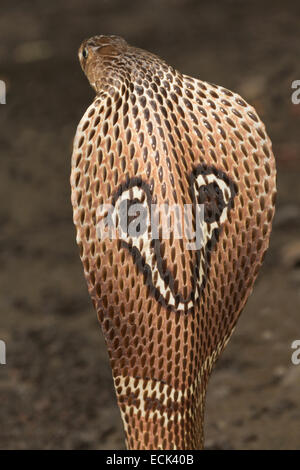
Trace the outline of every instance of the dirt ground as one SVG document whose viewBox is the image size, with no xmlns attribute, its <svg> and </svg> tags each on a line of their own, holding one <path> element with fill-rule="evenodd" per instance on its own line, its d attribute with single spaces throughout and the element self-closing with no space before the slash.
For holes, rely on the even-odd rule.
<svg viewBox="0 0 300 470">
<path fill-rule="evenodd" d="M 206 414 L 206 449 L 300 449 L 300 367 L 291 363 L 291 342 L 300 338 L 300 193 L 299 189 L 300 151 L 300 107 L 291 103 L 291 82 L 300 78 L 300 2 L 208 0 L 104 1 L 90 0 L 17 2 L 2 0 L 0 22 L 0 78 L 7 83 L 7 105 L 0 105 L 0 201 L 0 287 L 0 338 L 7 344 L 7 365 L 0 365 L 0 445 L 2 449 L 124 449 L 122 424 L 115 400 L 110 369 L 103 339 L 86 287 L 76 245 L 70 200 L 69 174 L 72 141 L 78 121 L 93 98 L 93 93 L 81 71 L 77 58 L 77 48 L 83 39 L 95 34 L 108 33 L 122 35 L 131 43 L 158 53 L 182 72 L 222 85 L 241 94 L 258 109 L 272 139 L 278 167 L 278 203 L 270 249 L 252 295 L 240 319 L 235 333 L 217 365 L 209 385 Z"/>
</svg>

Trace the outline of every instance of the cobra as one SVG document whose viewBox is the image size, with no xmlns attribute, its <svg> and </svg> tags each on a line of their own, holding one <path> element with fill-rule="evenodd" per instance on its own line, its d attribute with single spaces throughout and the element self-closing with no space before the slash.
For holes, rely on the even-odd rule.
<svg viewBox="0 0 300 470">
<path fill-rule="evenodd" d="M 276 192 L 276 169 L 271 144 L 264 127 L 255 110 L 238 95 L 222 87 L 183 75 L 154 54 L 128 45 L 126 41 L 116 36 L 96 36 L 83 42 L 79 50 L 80 65 L 97 95 L 78 125 L 74 141 L 71 178 L 73 211 L 80 254 L 89 291 L 99 317 L 108 350 L 118 403 L 124 425 L 127 448 L 132 449 L 203 449 L 203 425 L 206 388 L 214 364 L 230 338 L 240 314 L 251 292 L 269 242 Z M 204 207 L 201 227 L 202 245 L 193 249 L 187 249 L 188 234 L 176 237 L 172 228 L 169 237 L 163 237 L 164 220 L 158 216 L 158 236 L 154 238 L 150 220 L 150 209 L 153 204 L 159 207 Z M 98 228 L 105 215 L 99 208 L 111 205 L 114 219 L 119 226 L 116 237 L 100 237 Z M 139 204 L 148 222 L 139 235 L 131 236 L 122 222 L 134 221 L 136 214 L 130 215 L 129 209 L 134 203 Z"/>
</svg>

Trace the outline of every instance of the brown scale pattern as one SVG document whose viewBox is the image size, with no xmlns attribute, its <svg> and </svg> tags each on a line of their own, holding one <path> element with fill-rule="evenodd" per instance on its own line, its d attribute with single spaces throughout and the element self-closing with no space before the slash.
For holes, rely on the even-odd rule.
<svg viewBox="0 0 300 470">
<path fill-rule="evenodd" d="M 240 313 L 251 291 L 268 245 L 275 202 L 275 164 L 270 142 L 263 124 L 252 107 L 236 94 L 226 89 L 181 74 L 155 55 L 130 46 L 122 39 L 115 36 L 98 36 L 83 42 L 79 51 L 81 65 L 97 95 L 80 122 L 74 140 L 71 180 L 74 215 L 78 243 L 90 294 L 97 310 L 109 353 L 117 397 L 124 424 L 127 446 L 131 449 L 194 449 L 203 447 L 203 417 L 206 386 L 213 365 L 230 337 Z M 126 192 L 145 204 L 148 199 L 157 204 L 193 204 L 196 200 L 206 205 L 208 242 L 198 251 L 186 249 L 186 238 L 164 240 L 161 235 L 155 248 L 143 237 L 136 242 L 134 253 L 132 240 L 100 239 L 96 229 L 103 215 L 98 212 L 99 205 L 115 203 Z M 214 212 L 219 207 L 223 216 L 217 220 Z"/>
</svg>

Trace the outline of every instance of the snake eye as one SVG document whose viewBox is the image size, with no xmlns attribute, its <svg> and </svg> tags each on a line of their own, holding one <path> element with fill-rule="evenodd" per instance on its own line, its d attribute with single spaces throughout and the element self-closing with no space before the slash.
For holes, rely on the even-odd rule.
<svg viewBox="0 0 300 470">
<path fill-rule="evenodd" d="M 87 59 L 88 55 L 88 49 L 86 48 L 85 47 L 82 51 L 82 55 L 84 59 Z"/>
</svg>

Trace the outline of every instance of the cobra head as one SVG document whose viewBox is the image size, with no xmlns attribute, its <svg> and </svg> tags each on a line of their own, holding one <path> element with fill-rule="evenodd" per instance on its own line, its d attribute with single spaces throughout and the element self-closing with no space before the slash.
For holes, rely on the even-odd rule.
<svg viewBox="0 0 300 470">
<path fill-rule="evenodd" d="M 182 74 L 155 55 L 130 46 L 122 39 L 115 36 L 96 36 L 84 42 L 79 50 L 80 64 L 97 95 L 79 123 L 74 142 L 71 179 L 74 216 L 80 253 L 89 290 L 99 317 L 111 364 L 118 404 L 122 415 L 128 449 L 195 449 L 203 447 L 203 422 L 206 387 L 212 368 L 231 335 L 241 312 L 251 292 L 269 242 L 275 199 L 275 165 L 269 138 L 255 110 L 238 95 L 224 88 Z"/>
</svg>

